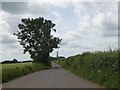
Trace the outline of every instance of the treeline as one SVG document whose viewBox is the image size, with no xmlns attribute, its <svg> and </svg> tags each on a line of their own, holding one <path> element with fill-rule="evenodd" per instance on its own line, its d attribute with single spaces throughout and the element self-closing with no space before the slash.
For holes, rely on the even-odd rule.
<svg viewBox="0 0 120 90">
<path fill-rule="evenodd" d="M 50 57 L 50 61 L 61 59 L 65 59 L 65 57 L 64 56 L 60 56 L 58 57 Z"/>
<path fill-rule="evenodd" d="M 74 56 L 69 57 L 65 59 L 62 59 L 58 60 L 58 63 L 63 67 L 66 69 L 67 69 L 79 76 L 80 76 L 94 82 L 106 87 L 107 88 L 120 88 L 118 81 L 119 79 L 118 75 L 119 73 L 118 74 L 119 69 L 119 65 L 118 64 L 119 60 L 118 58 L 119 50 L 113 50 L 115 51 L 110 50 L 108 51 L 103 51 L 105 52 L 100 51 L 94 52 L 85 52 L 81 54 Z"/>
<path fill-rule="evenodd" d="M 3 64 L 4 64 L 17 63 L 23 63 L 28 62 L 32 62 L 32 60 L 20 61 L 16 60 L 18 59 L 14 59 L 12 60 L 7 60 L 0 62 Z M 53 60 L 63 59 L 66 57 L 61 56 L 60 57 L 56 58 L 58 57 L 51 57 L 49 58 L 51 62 Z"/>
<path fill-rule="evenodd" d="M 12 60 L 8 60 L 2 61 L 2 64 L 6 64 L 17 63 L 23 63 L 28 62 L 32 62 L 32 60 L 20 61 L 16 60 L 18 59 L 14 59 Z"/>
</svg>

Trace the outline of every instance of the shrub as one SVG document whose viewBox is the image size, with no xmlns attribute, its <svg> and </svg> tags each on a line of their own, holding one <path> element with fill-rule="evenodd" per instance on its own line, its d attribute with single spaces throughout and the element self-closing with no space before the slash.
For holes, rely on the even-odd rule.
<svg viewBox="0 0 120 90">
<path fill-rule="evenodd" d="M 114 51 L 110 50 L 109 51 L 105 51 L 103 52 L 99 51 L 95 52 L 86 52 L 80 55 L 73 56 L 69 57 L 63 61 L 57 62 L 66 69 L 67 69 L 80 76 L 97 83 L 106 87 L 107 88 L 117 88 L 119 87 L 118 82 L 118 59 L 119 61 L 118 56 L 118 52 L 120 51 L 116 50 Z"/>
</svg>

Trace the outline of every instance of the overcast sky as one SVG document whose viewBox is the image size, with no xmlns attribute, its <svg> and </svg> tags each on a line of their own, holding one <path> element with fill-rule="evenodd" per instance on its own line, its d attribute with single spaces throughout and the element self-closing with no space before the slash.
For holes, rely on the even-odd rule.
<svg viewBox="0 0 120 90">
<path fill-rule="evenodd" d="M 61 46 L 59 50 L 59 55 L 68 57 L 69 56 L 79 54 L 83 52 L 88 51 L 107 50 L 110 46 L 113 50 L 118 48 L 118 5 L 117 0 L 109 0 L 105 2 L 105 0 L 101 2 L 101 0 L 99 1 L 92 0 L 92 2 L 83 0 L 68 0 L 70 1 L 64 0 L 53 0 L 55 1 L 50 0 L 49 1 L 44 0 L 44 2 L 40 1 L 41 2 L 29 2 L 31 1 L 21 2 L 12 2 L 5 0 L 7 2 L 2 2 L 0 5 L 2 8 L 0 11 L 0 15 L 2 15 L 2 18 L 0 18 L 0 29 L 0 46 L 2 46 L 2 48 L 0 48 L 0 60 L 12 59 L 15 58 L 19 60 L 26 60 L 30 59 L 30 58 L 29 54 L 23 54 L 23 49 L 20 45 L 18 41 L 16 36 L 13 36 L 13 33 L 17 32 L 18 30 L 17 26 L 21 21 L 22 18 L 31 18 L 44 17 L 45 19 L 49 19 L 53 21 L 56 25 L 57 32 L 52 34 L 61 38 L 62 38 Z M 56 50 L 52 53 L 51 54 L 52 56 L 56 56 Z"/>
</svg>

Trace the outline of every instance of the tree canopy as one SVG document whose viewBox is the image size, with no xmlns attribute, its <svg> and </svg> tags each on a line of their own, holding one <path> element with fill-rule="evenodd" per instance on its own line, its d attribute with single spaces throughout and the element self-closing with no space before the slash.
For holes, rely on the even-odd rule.
<svg viewBox="0 0 120 90">
<path fill-rule="evenodd" d="M 40 17 L 35 19 L 31 18 L 27 18 L 21 19 L 21 23 L 19 25 L 18 23 L 18 28 L 21 30 L 16 32 L 18 33 L 14 33 L 18 38 L 20 43 L 23 47 L 24 49 L 24 53 L 28 52 L 35 63 L 36 62 L 49 63 L 49 53 L 51 53 L 52 52 L 54 48 L 59 48 L 59 45 L 62 39 L 61 39 L 58 37 L 54 37 L 51 33 L 52 30 L 56 32 L 56 29 L 54 29 L 55 25 L 51 20 L 47 20 L 42 17 Z"/>
</svg>

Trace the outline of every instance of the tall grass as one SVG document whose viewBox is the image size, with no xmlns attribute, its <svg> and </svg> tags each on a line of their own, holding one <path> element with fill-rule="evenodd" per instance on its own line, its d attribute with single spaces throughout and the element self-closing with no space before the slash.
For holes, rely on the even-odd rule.
<svg viewBox="0 0 120 90">
<path fill-rule="evenodd" d="M 74 56 L 69 57 L 65 59 L 59 60 L 58 62 L 61 66 L 82 77 L 99 84 L 106 87 L 107 88 L 120 88 L 118 81 L 119 77 L 118 79 L 118 73 L 119 75 L 118 70 L 119 72 L 118 63 L 118 52 L 120 51 L 116 50 L 117 51 L 108 50 L 110 51 L 100 52 L 101 51 L 93 52 L 85 52 L 85 53 Z"/>
<path fill-rule="evenodd" d="M 41 70 L 46 69 L 49 67 L 43 64 L 37 63 L 28 62 L 30 63 L 22 63 L 8 64 L 2 64 L 2 82 L 5 83 L 3 82 L 8 82 L 9 81 L 17 78 L 24 75 L 34 72 Z"/>
<path fill-rule="evenodd" d="M 0 63 L 0 83 L 2 83 L 2 65 Z"/>
</svg>

